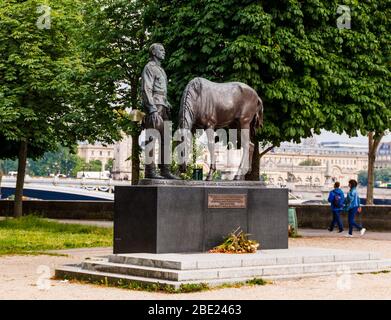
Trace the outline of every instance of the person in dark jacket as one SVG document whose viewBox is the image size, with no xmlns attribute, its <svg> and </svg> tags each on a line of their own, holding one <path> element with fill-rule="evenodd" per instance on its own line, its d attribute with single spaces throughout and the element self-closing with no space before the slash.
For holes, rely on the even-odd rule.
<svg viewBox="0 0 391 320">
<path fill-rule="evenodd" d="M 349 237 L 353 237 L 353 227 L 357 228 L 360 232 L 361 235 L 364 235 L 366 231 L 367 230 L 360 225 L 355 222 L 355 217 L 357 213 L 361 212 L 361 207 L 360 200 L 357 189 L 356 189 L 358 184 L 356 180 L 350 180 L 349 183 L 349 187 L 350 189 L 347 195 L 345 203 L 344 211 L 348 212 L 349 229 L 349 233 L 345 236 Z"/>
<path fill-rule="evenodd" d="M 334 187 L 334 189 L 329 193 L 328 202 L 330 202 L 333 216 L 333 219 L 328 229 L 331 233 L 333 230 L 335 225 L 337 224 L 339 229 L 339 233 L 343 232 L 343 225 L 341 220 L 340 215 L 343 211 L 344 205 L 345 200 L 344 193 L 340 188 L 340 184 L 339 182 L 335 182 Z"/>
</svg>

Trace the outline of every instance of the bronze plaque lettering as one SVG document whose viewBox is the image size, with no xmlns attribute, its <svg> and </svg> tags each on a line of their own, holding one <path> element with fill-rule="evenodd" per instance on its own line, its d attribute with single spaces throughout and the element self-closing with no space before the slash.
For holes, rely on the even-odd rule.
<svg viewBox="0 0 391 320">
<path fill-rule="evenodd" d="M 239 209 L 248 207 L 247 206 L 247 195 L 245 194 L 208 194 L 208 208 L 239 208 Z"/>
</svg>

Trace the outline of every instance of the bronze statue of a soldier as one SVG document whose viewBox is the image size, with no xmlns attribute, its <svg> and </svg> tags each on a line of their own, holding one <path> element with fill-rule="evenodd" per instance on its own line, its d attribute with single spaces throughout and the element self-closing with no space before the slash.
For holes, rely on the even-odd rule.
<svg viewBox="0 0 391 320">
<path fill-rule="evenodd" d="M 141 86 L 142 96 L 144 109 L 146 113 L 145 124 L 145 129 L 155 129 L 159 131 L 160 135 L 160 148 L 159 152 L 160 162 L 159 166 L 160 170 L 160 176 L 157 172 L 154 157 L 154 147 L 150 152 L 149 156 L 153 159 L 152 162 L 145 165 L 145 178 L 154 179 L 179 179 L 171 173 L 170 164 L 164 163 L 164 121 L 170 120 L 170 114 L 171 106 L 167 99 L 167 77 L 165 71 L 161 66 L 161 62 L 165 57 L 165 50 L 162 44 L 156 43 L 150 46 L 149 51 L 150 60 L 145 66 L 142 73 Z M 153 139 L 150 137 L 146 145 L 153 143 Z"/>
</svg>

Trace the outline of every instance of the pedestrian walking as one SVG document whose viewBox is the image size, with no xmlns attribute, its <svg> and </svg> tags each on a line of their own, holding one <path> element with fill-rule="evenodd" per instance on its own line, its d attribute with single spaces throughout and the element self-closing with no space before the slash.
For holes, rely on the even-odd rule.
<svg viewBox="0 0 391 320">
<path fill-rule="evenodd" d="M 358 184 L 356 180 L 350 180 L 349 183 L 349 187 L 350 189 L 347 195 L 345 203 L 344 211 L 348 212 L 349 230 L 348 234 L 345 236 L 349 237 L 353 237 L 353 227 L 357 228 L 359 230 L 361 235 L 365 235 L 366 229 L 361 226 L 363 225 L 360 225 L 355 222 L 355 218 L 357 214 L 361 212 L 362 208 L 361 209 L 360 199 L 357 190 L 357 186 Z"/>
<path fill-rule="evenodd" d="M 339 229 L 339 233 L 343 232 L 343 225 L 340 216 L 343 211 L 344 207 L 345 198 L 344 193 L 340 188 L 340 182 L 335 182 L 334 187 L 334 189 L 330 191 L 328 199 L 329 204 L 330 203 L 333 216 L 332 222 L 331 223 L 328 229 L 331 233 L 332 232 L 335 226 L 336 225 L 337 225 Z"/>
</svg>

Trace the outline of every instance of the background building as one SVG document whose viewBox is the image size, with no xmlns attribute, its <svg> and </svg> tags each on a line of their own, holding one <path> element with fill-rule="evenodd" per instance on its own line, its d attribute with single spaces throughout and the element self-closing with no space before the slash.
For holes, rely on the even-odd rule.
<svg viewBox="0 0 391 320">
<path fill-rule="evenodd" d="M 336 142 L 326 142 L 318 143 L 314 137 L 310 139 L 305 139 L 301 144 L 289 143 L 284 143 L 270 151 L 261 158 L 260 169 L 260 174 L 266 177 L 268 183 L 276 185 L 294 185 L 321 186 L 332 183 L 339 180 L 343 185 L 347 185 L 350 179 L 357 179 L 359 170 L 367 170 L 368 156 L 367 145 Z M 241 152 L 234 150 L 227 151 L 225 146 L 219 145 L 216 149 L 216 159 L 217 169 L 222 172 L 222 178 L 228 179 L 232 178 L 236 171 L 241 159 Z M 208 151 L 206 150 L 202 161 L 208 164 L 209 158 Z M 205 166 L 205 172 L 209 168 Z"/>
<path fill-rule="evenodd" d="M 113 162 L 113 168 L 111 173 L 111 177 L 116 180 L 131 180 L 131 166 L 132 168 L 130 157 L 131 157 L 132 143 L 131 137 L 125 136 L 122 140 L 112 145 L 102 145 L 101 143 L 91 144 L 84 142 L 79 143 L 78 150 L 78 155 L 86 161 L 87 163 L 93 160 L 100 160 L 102 163 L 102 173 L 105 169 L 105 167 L 112 158 Z"/>
<path fill-rule="evenodd" d="M 362 170 L 367 170 L 368 160 L 367 161 L 368 154 L 367 147 L 364 145 L 343 143 L 339 142 L 327 142 L 317 143 L 315 138 L 305 140 L 300 144 L 288 143 L 284 143 L 279 147 L 275 148 L 266 154 L 261 159 L 261 173 L 267 176 L 269 182 L 273 184 L 284 185 L 288 182 L 298 185 L 322 185 L 336 181 L 340 181 L 345 186 L 350 179 L 357 179 L 358 172 Z"/>
<path fill-rule="evenodd" d="M 132 140 L 130 136 L 124 136 L 122 140 L 118 142 L 114 145 L 114 157 L 112 174 L 112 178 L 116 180 L 131 180 L 132 168 L 131 156 L 132 152 Z"/>
<path fill-rule="evenodd" d="M 87 163 L 94 160 L 99 160 L 102 164 L 102 171 L 104 171 L 105 167 L 109 160 L 114 158 L 114 145 L 104 145 L 100 143 L 90 144 L 86 142 L 80 142 L 78 146 L 78 150 L 77 155 L 85 160 Z"/>
<path fill-rule="evenodd" d="M 363 170 L 367 170 L 368 162 L 368 150 L 366 145 L 332 141 L 318 143 L 315 138 L 309 138 L 299 144 L 291 143 L 282 143 L 280 147 L 274 148 L 261 158 L 260 169 L 260 174 L 267 178 L 267 182 L 276 185 L 290 185 L 321 186 L 338 181 L 347 186 L 349 179 L 357 179 L 358 173 Z M 104 146 L 98 143 L 94 145 L 83 143 L 79 145 L 78 154 L 87 161 L 100 160 L 103 168 L 109 159 L 113 159 L 112 178 L 118 180 L 131 180 L 132 165 L 131 161 L 132 137 L 125 137 L 114 145 Z M 241 150 L 227 150 L 225 146 L 217 144 L 215 149 L 217 169 L 222 173 L 222 179 L 232 179 L 238 168 L 242 154 Z M 391 143 L 383 143 L 379 149 L 377 167 L 391 166 Z M 204 165 L 204 173 L 208 172 L 210 159 L 208 149 L 204 146 L 198 158 L 197 162 Z"/>
<path fill-rule="evenodd" d="M 375 166 L 378 169 L 387 168 L 391 168 L 391 142 L 385 142 L 387 143 L 382 143 L 379 147 L 377 154 L 377 156 Z"/>
</svg>

